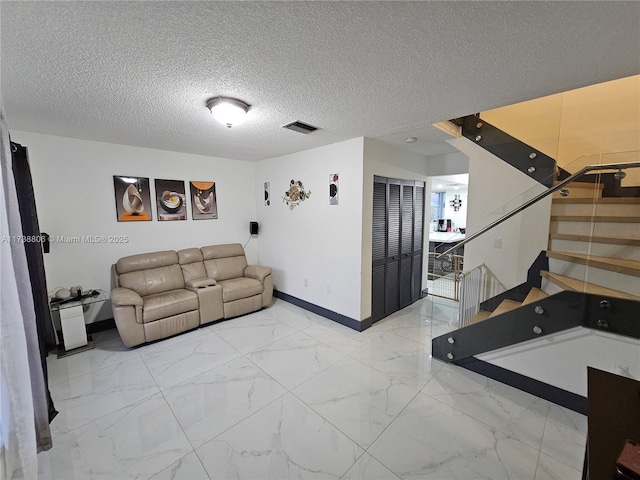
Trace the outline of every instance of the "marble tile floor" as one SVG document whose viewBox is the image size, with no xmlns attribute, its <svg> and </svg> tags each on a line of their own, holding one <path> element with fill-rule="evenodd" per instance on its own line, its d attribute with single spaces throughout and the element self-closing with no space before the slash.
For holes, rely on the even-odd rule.
<svg viewBox="0 0 640 480">
<path fill-rule="evenodd" d="M 59 414 L 51 424 L 54 448 L 39 455 L 39 477 L 43 479 L 174 479 L 181 480 L 246 479 L 455 479 L 580 480 L 586 433 L 586 417 L 477 374 L 430 358 L 431 338 L 454 328 L 457 305 L 448 300 L 428 296 L 360 333 L 278 299 L 267 309 L 134 349 L 124 348 L 115 329 L 94 334 L 95 349 L 59 359 L 52 355 L 48 357 L 50 389 Z"/>
</svg>

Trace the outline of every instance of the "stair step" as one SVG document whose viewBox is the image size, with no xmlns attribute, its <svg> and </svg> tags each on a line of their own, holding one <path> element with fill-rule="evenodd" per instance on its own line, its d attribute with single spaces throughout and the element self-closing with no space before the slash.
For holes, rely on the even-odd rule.
<svg viewBox="0 0 640 480">
<path fill-rule="evenodd" d="M 549 238 L 548 250 L 562 252 L 572 254 L 584 254 L 590 257 L 603 257 L 640 262 L 640 247 L 632 245 L 577 241 L 573 240 L 557 239 Z"/>
<path fill-rule="evenodd" d="M 592 256 L 583 254 L 562 252 L 552 251 L 548 250 L 546 254 L 548 258 L 554 258 L 579 264 L 629 275 L 636 276 L 640 276 L 640 262 L 629 260 L 625 260 L 606 257 Z"/>
<path fill-rule="evenodd" d="M 595 236 L 571 234 L 557 233 L 552 233 L 548 236 L 552 239 L 576 241 L 594 243 L 602 243 L 618 245 L 640 246 L 640 238 L 629 237 L 605 236 Z"/>
<path fill-rule="evenodd" d="M 536 302 L 545 298 L 549 296 L 545 293 L 545 292 L 538 288 L 534 287 L 530 291 L 527 295 L 527 296 L 522 303 L 523 306 L 526 305 Z"/>
<path fill-rule="evenodd" d="M 573 235 L 581 235 L 603 237 L 609 237 L 613 235 L 620 237 L 631 238 L 640 238 L 640 214 L 636 216 L 628 216 L 615 218 L 607 216 L 551 216 L 550 232 Z M 562 248 L 557 248 L 557 250 L 562 250 Z"/>
<path fill-rule="evenodd" d="M 501 304 L 491 313 L 489 317 L 494 317 L 515 309 L 521 306 L 523 303 L 511 300 L 507 300 L 503 300 Z"/>
<path fill-rule="evenodd" d="M 580 204 L 590 203 L 599 204 L 640 204 L 640 197 L 613 197 L 589 198 L 578 198 L 563 197 L 559 198 L 553 198 L 552 203 L 555 204 L 573 204 L 571 203 Z"/>
<path fill-rule="evenodd" d="M 549 271 L 555 273 L 597 285 L 605 286 L 608 288 L 634 295 L 640 295 L 640 282 L 637 276 L 618 273 L 609 270 L 555 258 L 549 258 Z M 549 285 L 556 285 L 546 279 L 543 279 L 543 289 L 550 294 L 554 291 L 548 288 Z"/>
<path fill-rule="evenodd" d="M 488 311 L 481 310 L 470 320 L 469 324 L 472 324 L 480 322 L 490 317 L 490 316 L 492 312 Z"/>
<path fill-rule="evenodd" d="M 589 294 L 600 295 L 608 297 L 612 297 L 640 301 L 640 296 L 637 296 L 598 285 L 597 285 L 555 273 L 543 270 L 539 273 L 543 277 L 566 290 L 581 292 Z"/>
<path fill-rule="evenodd" d="M 574 199 L 566 202 L 567 198 L 562 199 L 553 199 L 551 207 L 551 215 L 572 216 L 608 216 L 631 217 L 636 217 L 640 216 L 640 203 L 624 201 L 626 202 L 608 203 L 594 202 L 593 199 Z M 580 200 L 589 200 L 582 202 Z"/>
<path fill-rule="evenodd" d="M 616 216 L 608 215 L 610 216 L 598 215 L 553 215 L 549 218 L 553 221 L 582 222 L 596 222 L 619 223 L 640 223 L 640 216 Z"/>
</svg>

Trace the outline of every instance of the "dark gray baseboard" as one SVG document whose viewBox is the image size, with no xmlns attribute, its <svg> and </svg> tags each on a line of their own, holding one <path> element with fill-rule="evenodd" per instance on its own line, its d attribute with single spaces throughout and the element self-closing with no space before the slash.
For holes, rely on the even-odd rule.
<svg viewBox="0 0 640 480">
<path fill-rule="evenodd" d="M 91 334 L 110 329 L 116 328 L 115 320 L 112 318 L 107 319 L 91 323 L 86 325 L 87 334 Z"/>
<path fill-rule="evenodd" d="M 471 357 L 458 362 L 457 365 L 536 396 L 576 412 L 587 415 L 587 398 L 582 396 L 512 371 L 503 368 L 475 358 Z"/>
<path fill-rule="evenodd" d="M 311 312 L 319 315 L 358 331 L 364 331 L 372 325 L 372 321 L 370 317 L 361 321 L 354 319 L 338 313 L 311 303 L 288 294 L 274 289 L 273 293 L 275 297 L 300 307 Z"/>
</svg>

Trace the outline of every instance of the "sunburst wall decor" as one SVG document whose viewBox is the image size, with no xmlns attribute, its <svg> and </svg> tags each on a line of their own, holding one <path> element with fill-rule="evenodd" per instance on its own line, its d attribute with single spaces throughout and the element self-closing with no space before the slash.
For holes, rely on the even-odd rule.
<svg viewBox="0 0 640 480">
<path fill-rule="evenodd" d="M 284 203 L 292 210 L 302 202 L 310 197 L 312 191 L 307 191 L 301 181 L 291 180 L 289 188 L 284 194 L 282 198 Z"/>
</svg>

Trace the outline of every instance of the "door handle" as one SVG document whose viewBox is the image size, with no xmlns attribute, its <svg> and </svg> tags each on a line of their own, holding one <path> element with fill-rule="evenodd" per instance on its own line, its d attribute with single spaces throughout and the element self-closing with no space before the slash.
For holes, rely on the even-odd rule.
<svg viewBox="0 0 640 480">
<path fill-rule="evenodd" d="M 396 255 L 394 256 L 392 256 L 391 259 L 395 261 L 396 260 L 398 260 L 398 256 Z"/>
</svg>

